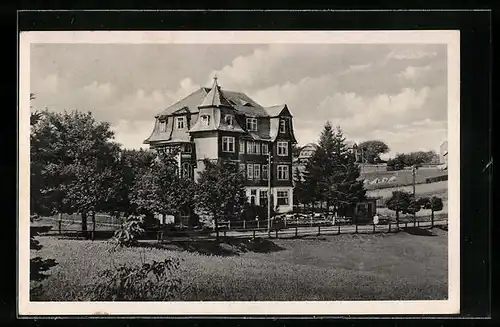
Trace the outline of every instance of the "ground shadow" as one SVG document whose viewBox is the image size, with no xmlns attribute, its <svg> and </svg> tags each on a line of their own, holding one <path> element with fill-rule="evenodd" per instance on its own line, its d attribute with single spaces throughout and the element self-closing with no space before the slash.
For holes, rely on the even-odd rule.
<svg viewBox="0 0 500 327">
<path fill-rule="evenodd" d="M 407 233 L 412 235 L 425 236 L 438 236 L 430 230 L 428 229 L 424 229 L 417 227 L 408 227 L 406 228 L 402 228 L 403 231 Z"/>
<path fill-rule="evenodd" d="M 284 250 L 285 248 L 279 246 L 267 239 L 258 238 L 252 239 L 246 239 L 227 237 L 221 237 L 219 241 L 215 240 L 201 239 L 175 240 L 168 240 L 162 243 L 150 242 L 141 242 L 139 246 L 142 247 L 151 247 L 172 250 L 192 252 L 204 255 L 231 256 L 237 256 L 243 253 L 249 252 L 262 253 L 269 253 Z"/>
</svg>

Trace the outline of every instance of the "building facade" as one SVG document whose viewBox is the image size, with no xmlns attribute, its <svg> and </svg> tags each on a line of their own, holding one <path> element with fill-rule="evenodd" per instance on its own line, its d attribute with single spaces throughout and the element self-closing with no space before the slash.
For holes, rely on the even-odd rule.
<svg viewBox="0 0 500 327">
<path fill-rule="evenodd" d="M 279 212 L 290 212 L 293 208 L 292 145 L 296 143 L 293 128 L 293 117 L 286 104 L 269 107 L 263 107 L 243 93 L 223 90 L 219 85 L 216 77 L 211 88 L 203 87 L 172 105 L 157 115 L 153 131 L 144 143 L 159 151 L 171 151 L 178 148 L 177 157 L 180 171 L 183 177 L 196 179 L 198 175 L 204 168 L 203 159 L 215 160 L 220 159 L 231 160 L 238 164 L 245 176 L 245 184 L 248 201 L 257 205 L 266 205 L 268 197 L 268 183 L 271 183 L 271 193 L 274 204 L 279 206 Z M 271 164 L 267 162 L 271 154 Z"/>
</svg>

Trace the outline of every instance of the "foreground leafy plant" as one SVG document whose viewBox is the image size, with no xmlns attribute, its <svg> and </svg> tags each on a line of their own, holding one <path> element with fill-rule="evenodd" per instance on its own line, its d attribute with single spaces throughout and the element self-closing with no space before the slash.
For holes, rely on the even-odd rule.
<svg viewBox="0 0 500 327">
<path fill-rule="evenodd" d="M 86 289 L 84 297 L 92 301 L 163 301 L 175 298 L 181 291 L 182 280 L 174 273 L 179 269 L 180 265 L 179 259 L 175 258 L 168 258 L 163 261 L 156 261 L 154 260 L 150 263 L 144 263 L 141 265 L 129 265 L 123 264 L 113 269 L 107 269 L 99 273 L 98 283 L 93 286 Z"/>
<path fill-rule="evenodd" d="M 127 247 L 136 246 L 138 243 L 137 238 L 145 232 L 142 226 L 142 221 L 143 221 L 142 217 L 138 216 L 129 216 L 127 219 L 114 234 L 113 239 L 112 237 L 111 242 L 116 244 L 117 247 L 123 247 L 123 246 Z"/>
</svg>

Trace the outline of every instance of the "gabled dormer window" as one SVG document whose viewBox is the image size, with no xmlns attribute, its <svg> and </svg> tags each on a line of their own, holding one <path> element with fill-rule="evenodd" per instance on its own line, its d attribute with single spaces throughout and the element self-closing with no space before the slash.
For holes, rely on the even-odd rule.
<svg viewBox="0 0 500 327">
<path fill-rule="evenodd" d="M 184 129 L 185 123 L 185 118 L 183 117 L 176 117 L 176 123 L 177 129 Z"/>
<path fill-rule="evenodd" d="M 201 124 L 205 126 L 209 126 L 210 120 L 210 116 L 208 115 L 202 115 L 200 119 L 201 119 Z"/>
<path fill-rule="evenodd" d="M 280 119 L 279 124 L 279 132 L 281 133 L 285 133 L 286 131 L 286 123 L 285 119 Z"/>
<path fill-rule="evenodd" d="M 246 120 L 247 130 L 250 131 L 257 131 L 257 118 L 247 118 Z"/>
<path fill-rule="evenodd" d="M 166 120 L 161 120 L 159 123 L 159 131 L 161 132 L 165 132 L 166 130 Z"/>
</svg>

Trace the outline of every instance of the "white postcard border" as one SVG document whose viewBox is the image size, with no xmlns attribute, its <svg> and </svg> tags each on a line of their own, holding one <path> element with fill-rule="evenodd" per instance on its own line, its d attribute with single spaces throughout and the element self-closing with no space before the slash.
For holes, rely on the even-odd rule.
<svg viewBox="0 0 500 327">
<path fill-rule="evenodd" d="M 18 314 L 23 316 L 68 315 L 161 315 L 174 316 L 209 315 L 365 315 L 388 314 L 392 315 L 449 314 L 459 313 L 460 295 L 460 104 L 460 33 L 456 30 L 424 31 L 408 31 L 153 31 L 73 31 L 21 32 L 19 44 L 19 148 L 18 167 L 19 179 L 18 194 L 19 198 L 18 237 Z M 30 61 L 30 45 L 34 43 L 97 43 L 104 44 L 115 43 L 138 44 L 142 43 L 207 44 L 258 44 L 273 43 L 290 44 L 294 43 L 309 44 L 341 43 L 358 44 L 447 44 L 448 67 L 448 130 L 449 166 L 448 194 L 449 200 L 448 267 L 448 299 L 440 301 L 341 301 L 257 302 L 88 302 L 30 302 L 29 297 L 29 259 L 30 255 L 29 240 L 30 227 L 29 198 L 29 167 Z"/>
</svg>

